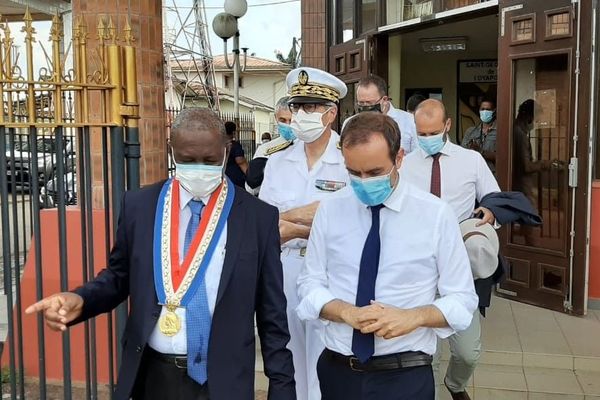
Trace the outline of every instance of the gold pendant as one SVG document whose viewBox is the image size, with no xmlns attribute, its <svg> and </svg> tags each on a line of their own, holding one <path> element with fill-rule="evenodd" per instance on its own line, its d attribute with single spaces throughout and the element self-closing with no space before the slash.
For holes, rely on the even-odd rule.
<svg viewBox="0 0 600 400">
<path fill-rule="evenodd" d="M 159 328 L 162 333 L 167 336 L 171 337 L 177 334 L 181 328 L 181 321 L 177 314 L 173 310 L 169 309 L 161 318 L 159 322 Z"/>
</svg>

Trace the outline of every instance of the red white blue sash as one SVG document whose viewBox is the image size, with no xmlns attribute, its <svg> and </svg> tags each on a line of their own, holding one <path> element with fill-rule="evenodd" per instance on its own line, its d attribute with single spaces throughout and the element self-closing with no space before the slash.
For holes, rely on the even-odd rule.
<svg viewBox="0 0 600 400">
<path fill-rule="evenodd" d="M 180 185 L 176 179 L 170 179 L 164 184 L 159 197 L 155 217 L 153 251 L 155 288 L 159 303 L 174 308 L 187 305 L 204 279 L 205 274 L 230 212 L 235 194 L 235 187 L 226 177 L 220 186 L 214 191 L 205 207 L 200 224 L 188 251 L 181 264 L 179 260 L 179 214 L 180 208 L 179 195 Z"/>
</svg>

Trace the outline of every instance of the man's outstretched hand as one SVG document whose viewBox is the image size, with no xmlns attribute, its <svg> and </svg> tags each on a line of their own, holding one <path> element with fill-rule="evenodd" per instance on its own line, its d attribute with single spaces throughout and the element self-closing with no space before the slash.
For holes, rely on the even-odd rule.
<svg viewBox="0 0 600 400">
<path fill-rule="evenodd" d="M 45 298 L 30 306 L 25 311 L 26 314 L 31 314 L 43 311 L 47 326 L 56 331 L 65 331 L 67 328 L 67 324 L 78 318 L 81 314 L 84 302 L 82 297 L 74 293 L 68 292 L 61 292 Z"/>
</svg>

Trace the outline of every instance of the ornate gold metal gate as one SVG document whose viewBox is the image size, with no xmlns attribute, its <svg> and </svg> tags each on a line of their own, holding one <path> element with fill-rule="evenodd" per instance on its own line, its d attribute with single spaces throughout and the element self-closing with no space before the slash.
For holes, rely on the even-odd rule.
<svg viewBox="0 0 600 400">
<path fill-rule="evenodd" d="M 104 321 L 89 321 L 80 331 L 64 332 L 61 337 L 45 332 L 42 317 L 23 316 L 22 311 L 29 303 L 58 290 L 63 291 L 94 277 L 97 265 L 103 265 L 110 246 L 124 190 L 139 187 L 139 147 L 136 51 L 129 21 L 119 33 L 112 20 L 99 16 L 96 27 L 90 28 L 81 20 L 74 22 L 71 40 L 65 40 L 62 20 L 56 15 L 52 22 L 48 51 L 41 43 L 28 9 L 19 30 L 24 34 L 24 54 L 15 52 L 15 37 L 9 23 L 0 24 L 0 97 L 3 101 L 0 116 L 0 194 L 2 231 L 0 268 L 3 275 L 8 327 L 2 362 L 9 370 L 10 388 L 2 388 L 14 398 L 25 399 L 28 393 L 39 392 L 39 398 L 46 399 L 49 378 L 62 379 L 64 399 L 84 397 L 73 390 L 72 381 L 85 381 L 85 399 L 98 397 L 98 382 L 108 384 L 108 392 L 112 392 L 115 364 L 113 354 L 119 358 L 119 346 L 115 346 L 114 331 L 120 336 L 126 314 L 125 305 L 116 312 L 115 327 L 111 315 Z M 36 72 L 34 66 L 38 58 L 46 58 L 46 65 Z M 63 357 L 52 357 L 58 348 Z M 19 56 L 26 58 L 19 64 Z"/>
</svg>

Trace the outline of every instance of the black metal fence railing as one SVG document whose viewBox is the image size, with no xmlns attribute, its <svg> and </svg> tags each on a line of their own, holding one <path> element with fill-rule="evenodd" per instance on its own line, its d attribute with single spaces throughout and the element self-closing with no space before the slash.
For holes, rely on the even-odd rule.
<svg viewBox="0 0 600 400">
<path fill-rule="evenodd" d="M 0 278 L 0 300 L 4 300 L 0 316 L 2 375 L 0 390 L 3 399 L 94 399 L 111 397 L 121 347 L 117 341 L 124 329 L 123 317 L 127 314 L 126 304 L 115 312 L 100 316 L 59 334 L 49 334 L 42 315 L 23 315 L 27 306 L 50 294 L 71 289 L 93 278 L 103 265 L 107 265 L 121 199 L 126 188 L 139 186 L 137 127 L 137 84 L 134 70 L 135 50 L 129 43 L 101 41 L 95 46 L 86 32 L 90 32 L 83 19 L 73 24 L 73 43 L 63 43 L 62 22 L 55 16 L 51 29 L 51 54 L 45 53 L 49 64 L 35 73 L 33 61 L 34 47 L 40 45 L 31 16 L 27 13 L 21 27 L 0 23 L 0 42 L 9 46 L 0 46 Z M 124 32 L 105 28 L 114 24 L 100 16 L 98 35 L 103 38 L 121 36 Z M 19 54 L 10 45 L 13 41 L 11 31 L 23 31 L 25 38 L 24 52 Z M 65 60 L 73 56 L 73 70 L 64 71 Z M 18 55 L 25 60 L 25 69 L 13 64 Z M 94 66 L 86 65 L 91 52 L 97 55 Z M 73 54 L 62 54 L 60 49 L 72 49 Z M 127 79 L 123 81 L 122 71 L 128 71 Z M 90 112 L 92 105 L 99 108 Z"/>
<path fill-rule="evenodd" d="M 223 121 L 232 121 L 236 122 L 238 135 L 237 140 L 239 141 L 243 148 L 247 159 L 251 159 L 256 149 L 255 119 L 252 114 L 240 114 L 239 121 L 236 121 L 235 114 L 233 113 L 221 112 L 220 114 Z"/>
<path fill-rule="evenodd" d="M 251 114 L 240 114 L 239 118 L 237 121 L 237 131 L 238 135 L 237 139 L 240 143 L 244 151 L 247 160 L 251 160 L 257 147 L 256 141 L 255 122 L 254 116 Z M 170 130 L 170 124 L 176 117 L 179 113 L 180 110 L 176 108 L 167 108 L 166 111 L 167 129 Z M 174 174 L 175 166 L 170 156 L 170 152 L 166 151 L 167 159 L 166 161 L 168 176 L 172 176 Z M 220 112 L 219 115 L 224 122 L 231 121 L 236 122 L 235 113 Z"/>
<path fill-rule="evenodd" d="M 15 129 L 10 131 L 6 139 L 6 156 L 7 160 L 5 168 L 8 189 L 17 193 L 22 193 L 39 197 L 40 209 L 56 208 L 58 204 L 58 178 L 57 171 L 58 161 L 57 157 L 62 157 L 65 168 L 64 184 L 65 200 L 66 206 L 77 205 L 77 149 L 76 136 L 73 129 L 65 130 L 63 148 L 59 149 L 54 132 L 49 128 L 40 129 L 35 145 L 37 152 L 37 175 L 33 175 L 33 150 L 30 143 L 28 129 Z M 44 93 L 38 101 L 40 109 L 38 122 L 51 124 L 54 119 L 50 114 L 46 102 L 50 105 L 52 100 L 52 93 Z M 65 107 L 64 123 L 73 123 L 74 105 L 73 93 L 63 91 L 62 102 Z M 13 117 L 18 121 L 27 122 L 27 115 L 17 115 Z M 39 191 L 33 193 L 33 179 L 37 179 Z"/>
</svg>

